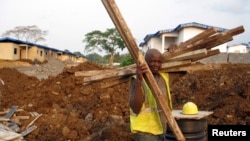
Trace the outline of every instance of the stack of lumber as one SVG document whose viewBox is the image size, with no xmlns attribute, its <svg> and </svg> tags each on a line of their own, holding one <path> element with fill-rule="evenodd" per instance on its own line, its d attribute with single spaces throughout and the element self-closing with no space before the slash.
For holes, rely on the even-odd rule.
<svg viewBox="0 0 250 141">
<path fill-rule="evenodd" d="M 199 34 L 175 47 L 175 49 L 164 53 L 163 55 L 164 57 L 164 61 L 168 63 L 164 64 L 162 68 L 167 71 L 178 71 L 178 67 L 181 66 L 190 65 L 191 63 L 201 59 L 209 57 L 220 53 L 219 49 L 212 49 L 220 45 L 233 40 L 233 36 L 237 35 L 244 32 L 244 26 L 240 26 L 235 28 L 228 30 L 224 32 L 220 32 L 214 27 L 212 27 Z M 170 69 L 173 68 L 175 69 Z"/>
<path fill-rule="evenodd" d="M 18 106 L 12 106 L 10 109 L 0 112 L 0 141 L 23 141 L 25 136 L 32 132 L 33 131 L 38 127 L 32 124 L 43 114 L 37 114 L 39 113 L 33 112 L 31 113 L 31 117 L 29 116 L 16 115 L 24 110 L 20 109 L 18 109 Z M 32 121 L 26 126 L 22 125 L 21 120 L 29 120 L 27 119 L 32 119 Z"/>
<path fill-rule="evenodd" d="M 219 49 L 213 49 L 220 45 L 233 40 L 233 36 L 237 35 L 244 32 L 244 26 L 240 26 L 232 29 L 230 29 L 224 32 L 219 32 L 214 26 L 204 31 L 190 39 L 184 42 L 174 46 L 174 48 L 169 47 L 163 54 L 164 61 L 162 65 L 162 71 L 169 72 L 173 72 L 184 71 L 179 68 L 186 66 L 192 67 L 192 64 L 197 61 L 220 53 Z M 109 70 L 99 70 L 85 71 L 81 71 L 75 72 L 75 76 L 83 76 L 84 82 L 87 83 L 115 77 L 118 78 L 129 76 L 134 75 L 136 70 L 136 66 L 137 65 L 133 64 L 125 67 L 121 67 Z M 124 81 L 118 80 L 116 84 Z"/>
</svg>

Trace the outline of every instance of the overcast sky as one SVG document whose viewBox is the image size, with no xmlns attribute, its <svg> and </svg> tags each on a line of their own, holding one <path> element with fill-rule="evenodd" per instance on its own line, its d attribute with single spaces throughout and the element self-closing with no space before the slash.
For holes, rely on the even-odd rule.
<svg viewBox="0 0 250 141">
<path fill-rule="evenodd" d="M 84 44 L 82 41 L 87 33 L 96 30 L 106 31 L 106 29 L 115 27 L 104 6 L 101 0 L 0 0 L 0 35 L 8 30 L 13 29 L 17 26 L 26 26 L 35 25 L 42 30 L 47 30 L 48 34 L 46 37 L 47 41 L 38 43 L 39 44 L 62 50 L 68 49 L 72 52 L 79 51 L 84 54 Z M 234 40 L 228 43 L 231 44 L 246 43 L 250 42 L 250 0 L 115 0 L 116 3 L 120 11 L 137 43 L 143 42 L 143 38 L 148 34 L 154 33 L 159 30 L 170 29 L 174 28 L 180 24 L 193 22 L 230 29 L 243 25 L 245 30 L 244 33 L 234 36 Z"/>
</svg>

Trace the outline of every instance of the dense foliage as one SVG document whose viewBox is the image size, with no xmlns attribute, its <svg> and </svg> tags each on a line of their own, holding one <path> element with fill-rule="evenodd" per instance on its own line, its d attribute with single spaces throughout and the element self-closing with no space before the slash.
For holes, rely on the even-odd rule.
<svg viewBox="0 0 250 141">
<path fill-rule="evenodd" d="M 92 52 L 96 50 L 96 51 L 100 52 L 105 51 L 109 56 L 109 65 L 113 66 L 112 65 L 114 61 L 115 54 L 118 50 L 118 49 L 122 50 L 125 48 L 125 44 L 120 36 L 118 31 L 114 28 L 108 28 L 107 30 L 103 32 L 98 30 L 95 30 L 86 34 L 84 39 L 83 42 L 86 43 L 84 51 L 87 52 Z"/>
</svg>

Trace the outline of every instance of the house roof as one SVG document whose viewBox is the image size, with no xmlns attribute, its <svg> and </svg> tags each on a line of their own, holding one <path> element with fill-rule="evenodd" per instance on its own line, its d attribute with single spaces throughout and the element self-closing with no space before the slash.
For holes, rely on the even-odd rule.
<svg viewBox="0 0 250 141">
<path fill-rule="evenodd" d="M 6 38 L 0 38 L 0 42 L 10 42 L 18 44 L 25 44 L 31 46 L 37 46 L 37 47 L 45 49 L 50 50 L 57 52 L 60 52 L 68 54 L 74 55 L 73 53 L 66 51 L 59 50 L 57 49 L 42 45 L 33 43 L 26 41 L 24 41 L 8 37 L 4 37 Z"/>
<path fill-rule="evenodd" d="M 246 46 L 248 48 L 250 48 L 250 44 L 246 43 L 241 43 L 237 44 L 229 45 L 226 47 L 233 47 L 241 45 Z"/>
<path fill-rule="evenodd" d="M 229 30 L 224 28 L 212 26 L 199 23 L 193 22 L 190 23 L 179 24 L 177 27 L 173 28 L 175 29 L 170 29 L 160 30 L 153 34 L 147 34 L 144 38 L 144 42 L 140 43 L 139 46 L 141 46 L 145 45 L 150 38 L 159 36 L 160 35 L 166 33 L 170 33 L 177 32 L 183 29 L 183 28 L 190 27 L 195 27 L 204 29 L 208 29 L 212 27 L 215 27 L 219 32 L 223 32 L 227 30 Z"/>
</svg>

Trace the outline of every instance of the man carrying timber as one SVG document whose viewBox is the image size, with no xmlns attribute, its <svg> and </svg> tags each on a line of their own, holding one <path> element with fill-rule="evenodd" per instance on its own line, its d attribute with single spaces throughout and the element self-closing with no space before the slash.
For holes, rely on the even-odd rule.
<svg viewBox="0 0 250 141">
<path fill-rule="evenodd" d="M 136 75 L 131 78 L 130 87 L 130 97 L 129 101 L 130 111 L 130 121 L 131 131 L 134 135 L 136 141 L 164 141 L 165 139 L 164 133 L 166 132 L 166 127 L 167 121 L 165 117 L 163 112 L 161 112 L 160 106 L 157 102 L 149 86 L 144 79 L 143 76 L 146 72 L 148 70 L 146 64 L 137 64 Z M 171 95 L 170 92 L 169 81 L 169 77 L 168 73 L 160 72 L 161 67 L 162 63 L 162 54 L 156 49 L 149 49 L 145 55 L 145 60 L 149 67 L 161 91 L 164 96 L 169 107 L 172 111 Z"/>
</svg>

